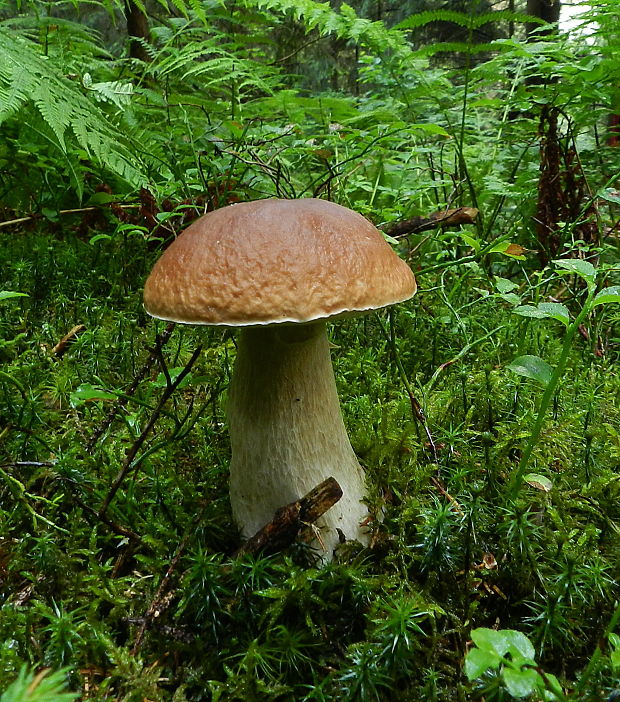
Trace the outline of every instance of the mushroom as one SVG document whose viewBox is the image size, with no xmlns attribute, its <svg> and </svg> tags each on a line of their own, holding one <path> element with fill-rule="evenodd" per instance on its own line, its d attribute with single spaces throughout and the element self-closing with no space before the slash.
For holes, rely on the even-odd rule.
<svg viewBox="0 0 620 702">
<path fill-rule="evenodd" d="M 350 443 L 341 414 L 331 362 L 326 320 L 362 313 L 403 301 L 415 294 L 417 284 L 409 267 L 395 254 L 380 232 L 365 217 L 340 205 L 317 199 L 284 200 L 269 199 L 230 205 L 200 217 L 175 240 L 156 263 L 144 287 L 144 304 L 149 315 L 178 323 L 241 327 L 227 407 L 232 453 L 230 468 L 230 497 L 233 516 L 244 538 L 250 537 L 271 519 L 278 508 L 301 497 L 323 480 L 332 475 L 342 487 L 343 497 L 319 520 L 320 540 L 330 555 L 342 536 L 368 542 L 362 522 L 368 517 L 364 476 Z"/>
</svg>

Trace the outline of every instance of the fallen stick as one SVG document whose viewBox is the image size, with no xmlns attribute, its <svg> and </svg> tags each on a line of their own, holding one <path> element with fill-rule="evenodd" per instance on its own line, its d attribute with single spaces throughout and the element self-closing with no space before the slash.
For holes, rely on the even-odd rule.
<svg viewBox="0 0 620 702">
<path fill-rule="evenodd" d="M 463 224 L 473 224 L 480 210 L 470 207 L 462 207 L 460 208 L 443 210 L 434 213 L 426 217 L 422 216 L 417 216 L 407 220 L 399 221 L 381 227 L 386 234 L 394 238 L 398 238 L 406 236 L 410 234 L 429 230 L 439 226 L 446 227 L 459 226 Z"/>
<path fill-rule="evenodd" d="M 73 327 L 52 349 L 52 353 L 58 357 L 62 357 L 66 351 L 69 344 L 75 340 L 86 328 L 82 323 Z"/>
<path fill-rule="evenodd" d="M 337 482 L 333 477 L 329 477 L 314 488 L 302 498 L 278 509 L 271 521 L 264 526 L 253 536 L 244 543 L 234 554 L 235 558 L 247 554 L 272 554 L 282 550 L 291 545 L 304 527 L 312 524 L 342 497 L 342 490 Z"/>
<path fill-rule="evenodd" d="M 168 341 L 175 327 L 175 323 L 169 323 L 163 331 L 156 337 L 154 346 L 150 351 L 149 355 L 134 379 L 131 385 L 116 402 L 112 407 L 99 427 L 93 433 L 86 445 L 86 452 L 92 453 L 96 444 L 100 438 L 110 426 L 114 420 L 118 412 L 123 409 L 137 390 L 141 382 L 145 379 L 151 368 L 161 353 L 161 350 Z"/>
</svg>

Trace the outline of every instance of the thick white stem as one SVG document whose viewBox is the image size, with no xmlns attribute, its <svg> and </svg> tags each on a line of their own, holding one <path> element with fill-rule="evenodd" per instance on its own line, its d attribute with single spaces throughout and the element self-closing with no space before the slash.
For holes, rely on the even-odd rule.
<svg viewBox="0 0 620 702">
<path fill-rule="evenodd" d="M 229 395 L 228 413 L 232 448 L 230 475 L 230 490 L 233 515 L 245 538 L 250 536 L 272 519 L 276 509 L 301 497 L 329 476 L 335 477 L 342 489 L 343 497 L 317 522 L 329 557 L 339 541 L 337 528 L 348 538 L 367 542 L 366 530 L 359 525 L 368 516 L 367 508 L 361 501 L 365 494 L 364 477 L 348 438 L 339 406 L 325 325 L 321 322 L 306 325 L 258 327 L 242 329 Z"/>
</svg>

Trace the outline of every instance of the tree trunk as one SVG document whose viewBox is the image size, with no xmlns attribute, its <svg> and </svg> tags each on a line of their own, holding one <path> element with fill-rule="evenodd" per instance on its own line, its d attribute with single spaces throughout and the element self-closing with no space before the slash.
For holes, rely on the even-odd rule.
<svg viewBox="0 0 620 702">
<path fill-rule="evenodd" d="M 550 25 L 559 21 L 561 4 L 560 0 L 527 0 L 527 14 L 539 18 Z M 526 30 L 528 39 L 532 39 L 534 32 L 538 27 L 538 31 L 535 36 L 540 34 L 542 30 L 542 34 L 548 34 L 553 30 L 549 27 L 540 29 L 539 23 L 526 23 Z"/>
<path fill-rule="evenodd" d="M 150 30 L 147 16 L 135 3 L 133 0 L 125 0 L 125 11 L 127 26 L 127 31 L 129 38 L 129 49 L 131 57 L 145 62 L 150 62 L 151 58 L 145 47 L 143 42 L 150 43 L 151 39 Z"/>
</svg>

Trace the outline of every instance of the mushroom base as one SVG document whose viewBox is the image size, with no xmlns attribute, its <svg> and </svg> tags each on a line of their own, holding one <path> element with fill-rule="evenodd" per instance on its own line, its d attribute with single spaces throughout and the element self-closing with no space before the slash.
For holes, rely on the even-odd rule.
<svg viewBox="0 0 620 702">
<path fill-rule="evenodd" d="M 367 543 L 368 535 L 360 524 L 369 514 L 362 500 L 365 494 L 364 476 L 350 443 L 341 414 L 324 322 L 303 325 L 248 328 L 241 331 L 237 356 L 229 392 L 228 414 L 232 449 L 230 472 L 230 493 L 233 515 L 245 539 L 249 538 L 272 519 L 277 509 L 303 496 L 330 475 L 340 484 L 344 496 L 317 522 L 328 559 L 340 540 L 338 530 L 347 538 Z"/>
</svg>

